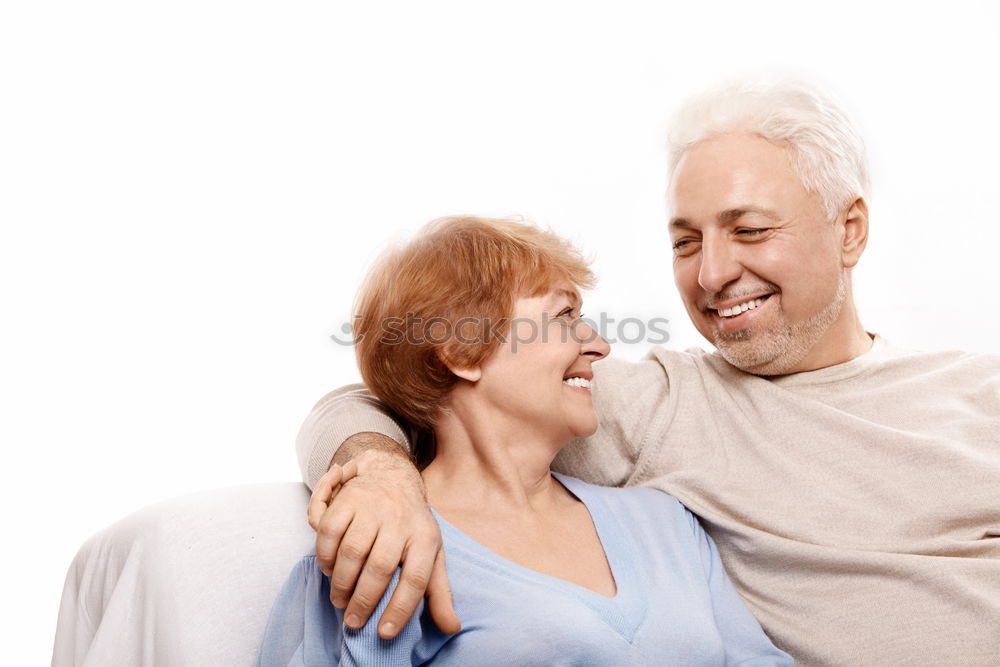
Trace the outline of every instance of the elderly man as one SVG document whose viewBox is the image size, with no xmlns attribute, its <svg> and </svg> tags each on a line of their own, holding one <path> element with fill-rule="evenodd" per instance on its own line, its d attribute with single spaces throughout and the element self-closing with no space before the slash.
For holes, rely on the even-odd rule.
<svg viewBox="0 0 1000 667">
<path fill-rule="evenodd" d="M 901 349 L 863 328 L 854 303 L 850 274 L 866 246 L 868 227 L 866 158 L 860 137 L 839 109 L 811 89 L 795 85 L 733 86 L 694 100 L 681 111 L 671 131 L 670 224 L 675 280 L 690 318 L 718 352 L 655 350 L 639 364 L 609 359 L 595 366 L 594 401 L 602 423 L 598 433 L 564 450 L 556 469 L 598 484 L 648 486 L 669 492 L 695 512 L 716 542 L 735 585 L 775 643 L 806 665 L 905 664 L 997 665 L 1000 660 L 1000 357 L 955 353 L 925 353 Z M 455 629 L 435 524 L 425 506 L 419 476 L 403 454 L 407 434 L 361 389 L 346 388 L 321 399 L 303 426 L 298 445 L 304 473 L 312 486 L 334 461 L 356 460 L 360 475 L 346 483 L 318 522 L 317 553 L 332 578 L 334 603 L 347 606 L 348 625 L 365 622 L 398 563 L 403 562 L 402 583 L 379 622 L 380 633 L 388 638 L 401 628 L 427 587 L 432 614 L 445 631 Z"/>
</svg>

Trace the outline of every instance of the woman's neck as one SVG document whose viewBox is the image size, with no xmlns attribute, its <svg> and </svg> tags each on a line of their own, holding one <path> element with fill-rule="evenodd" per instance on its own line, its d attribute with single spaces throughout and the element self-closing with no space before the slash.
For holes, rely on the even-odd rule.
<svg viewBox="0 0 1000 667">
<path fill-rule="evenodd" d="M 512 512 L 545 512 L 570 494 L 550 476 L 550 465 L 563 443 L 556 443 L 546 439 L 537 428 L 516 421 L 487 405 L 455 402 L 441 417 L 435 428 L 436 456 L 422 473 L 430 504 L 440 512 L 494 512 L 505 514 Z"/>
</svg>

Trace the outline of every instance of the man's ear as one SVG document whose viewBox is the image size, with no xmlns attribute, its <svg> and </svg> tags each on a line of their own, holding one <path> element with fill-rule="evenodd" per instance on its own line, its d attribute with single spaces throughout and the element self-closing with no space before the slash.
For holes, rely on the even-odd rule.
<svg viewBox="0 0 1000 667">
<path fill-rule="evenodd" d="M 858 197 L 846 208 L 846 214 L 843 224 L 843 234 L 841 242 L 842 261 L 844 268 L 853 268 L 858 262 L 867 244 L 868 232 L 868 205 L 862 197 Z"/>
</svg>

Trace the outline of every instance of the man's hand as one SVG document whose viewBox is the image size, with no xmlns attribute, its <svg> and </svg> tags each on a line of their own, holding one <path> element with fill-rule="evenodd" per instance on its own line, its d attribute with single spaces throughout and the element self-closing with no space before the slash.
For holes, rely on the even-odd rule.
<svg viewBox="0 0 1000 667">
<path fill-rule="evenodd" d="M 366 433 L 353 436 L 343 444 L 337 457 L 362 450 L 343 466 L 335 464 L 316 484 L 308 509 L 309 523 L 317 531 L 316 554 L 320 569 L 331 578 L 331 602 L 340 609 L 346 607 L 345 624 L 353 628 L 362 628 L 382 597 L 397 567 L 402 563 L 400 582 L 379 622 L 378 633 L 385 640 L 394 637 L 407 623 L 426 592 L 432 617 L 443 632 L 453 634 L 461 628 L 454 610 L 445 568 L 440 530 L 426 503 L 422 481 L 416 468 L 396 443 L 385 436 Z"/>
</svg>

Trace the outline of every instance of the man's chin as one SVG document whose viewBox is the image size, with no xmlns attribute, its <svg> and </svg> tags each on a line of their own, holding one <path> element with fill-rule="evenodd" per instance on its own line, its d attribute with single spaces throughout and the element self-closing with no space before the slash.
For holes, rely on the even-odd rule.
<svg viewBox="0 0 1000 667">
<path fill-rule="evenodd" d="M 802 354 L 791 354 L 794 347 L 785 337 L 774 335 L 756 335 L 748 328 L 716 335 L 713 342 L 726 361 L 743 372 L 761 376 L 770 376 L 783 375 L 792 372 L 807 350 L 802 350 Z"/>
<path fill-rule="evenodd" d="M 846 299 L 846 282 L 841 279 L 834 297 L 829 304 L 805 321 L 792 324 L 779 313 L 777 318 L 764 321 L 758 320 L 751 326 L 731 331 L 713 330 L 713 341 L 726 360 L 732 365 L 745 372 L 761 376 L 771 376 L 786 375 L 804 370 L 803 362 L 838 319 Z"/>
</svg>

